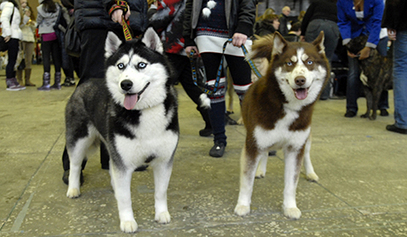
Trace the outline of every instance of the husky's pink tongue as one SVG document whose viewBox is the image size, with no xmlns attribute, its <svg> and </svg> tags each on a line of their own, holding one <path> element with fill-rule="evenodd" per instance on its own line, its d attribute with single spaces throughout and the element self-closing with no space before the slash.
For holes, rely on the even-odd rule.
<svg viewBox="0 0 407 237">
<path fill-rule="evenodd" d="M 308 94 L 308 90 L 306 89 L 298 89 L 296 90 L 295 91 L 295 95 L 297 99 L 302 100 L 306 98 Z"/>
<path fill-rule="evenodd" d="M 125 96 L 124 103 L 124 107 L 128 110 L 132 110 L 135 106 L 138 101 L 139 97 L 138 99 L 139 95 L 138 94 L 134 94 L 130 95 L 131 94 L 126 94 Z"/>
</svg>

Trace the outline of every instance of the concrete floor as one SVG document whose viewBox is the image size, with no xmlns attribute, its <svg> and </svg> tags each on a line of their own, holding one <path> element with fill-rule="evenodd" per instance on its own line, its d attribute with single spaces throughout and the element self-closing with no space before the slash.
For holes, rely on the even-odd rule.
<svg viewBox="0 0 407 237">
<path fill-rule="evenodd" d="M 297 203 L 302 212 L 302 219 L 294 221 L 286 218 L 281 213 L 283 185 L 283 157 L 281 151 L 269 159 L 267 177 L 255 181 L 251 214 L 243 218 L 234 215 L 233 210 L 237 200 L 239 183 L 239 158 L 245 135 L 244 126 L 227 126 L 228 144 L 224 157 L 219 159 L 212 158 L 207 154 L 213 143 L 211 138 L 198 137 L 198 130 L 203 128 L 203 122 L 191 101 L 181 87 L 177 86 L 179 93 L 179 112 L 181 135 L 175 159 L 173 172 L 168 192 L 168 202 L 172 220 L 171 224 L 163 225 L 154 222 L 154 208 L 152 170 L 134 173 L 132 185 L 133 206 L 139 227 L 138 236 L 407 236 L 407 136 L 385 131 L 385 125 L 393 123 L 393 100 L 390 92 L 390 116 L 371 121 L 357 117 L 344 118 L 345 100 L 319 101 L 316 106 L 313 124 L 313 141 L 311 155 L 316 172 L 321 180 L 317 183 L 307 182 L 302 174 L 297 191 Z M 4 69 L 0 81 L 0 236 L 129 236 L 120 231 L 117 206 L 111 186 L 108 171 L 100 169 L 98 153 L 91 157 L 84 172 L 85 180 L 80 198 L 73 200 L 65 197 L 67 186 L 61 181 L 62 173 L 61 157 L 64 145 L 64 107 L 74 88 L 63 88 L 59 91 L 39 92 L 35 87 L 18 92 L 5 91 Z M 32 77 L 37 86 L 41 85 L 42 67 L 35 64 Z M 361 97 L 359 101 L 360 113 L 365 111 L 365 99 Z M 239 110 L 236 100 L 235 105 L 236 110 L 232 117 L 238 120 Z"/>
</svg>

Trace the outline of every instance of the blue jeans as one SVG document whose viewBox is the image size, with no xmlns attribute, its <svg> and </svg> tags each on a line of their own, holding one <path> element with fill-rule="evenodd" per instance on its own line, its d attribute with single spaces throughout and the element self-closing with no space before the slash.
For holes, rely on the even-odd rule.
<svg viewBox="0 0 407 237">
<path fill-rule="evenodd" d="M 347 81 L 346 96 L 346 110 L 351 111 L 357 113 L 358 109 L 357 100 L 360 94 L 360 88 L 362 84 L 360 79 L 360 75 L 359 60 L 355 58 L 348 57 L 349 70 L 348 75 Z M 378 106 L 379 109 L 385 109 L 389 108 L 388 103 L 388 90 L 384 90 L 381 95 Z M 387 54 L 387 42 L 388 38 L 387 37 L 380 40 L 377 49 L 380 54 L 383 55 Z"/>
<path fill-rule="evenodd" d="M 396 37 L 396 41 L 394 41 L 394 54 L 393 77 L 393 83 L 394 101 L 395 113 L 394 111 L 395 123 L 396 127 L 407 129 L 407 30 L 402 31 L 398 31 Z"/>
</svg>

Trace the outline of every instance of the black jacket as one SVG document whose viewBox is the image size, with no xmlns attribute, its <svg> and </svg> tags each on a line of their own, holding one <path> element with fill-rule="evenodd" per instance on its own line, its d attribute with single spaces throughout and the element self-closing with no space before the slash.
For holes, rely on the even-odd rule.
<svg viewBox="0 0 407 237">
<path fill-rule="evenodd" d="M 74 0 L 74 10 L 76 28 L 80 31 L 88 29 L 103 29 L 120 30 L 121 28 L 121 24 L 113 22 L 108 14 L 108 11 L 115 1 L 109 0 Z M 130 23 L 130 27 L 133 31 L 134 36 L 141 34 L 146 28 L 148 24 L 147 12 L 148 6 L 146 0 L 126 0 L 130 8 L 131 14 L 129 18 Z"/>
<path fill-rule="evenodd" d="M 253 27 L 255 19 L 255 12 L 256 8 L 255 4 L 255 0 L 225 0 L 225 5 L 226 13 L 229 17 L 229 36 L 231 37 L 235 33 L 241 33 L 246 35 L 249 37 L 253 35 Z M 186 5 L 184 17 L 184 27 L 183 36 L 185 40 L 185 47 L 190 46 L 195 46 L 194 39 L 196 35 L 195 32 L 196 25 L 194 25 L 199 17 L 197 14 L 201 14 L 202 6 L 198 6 L 193 10 L 193 2 L 198 3 L 203 1 L 195 0 L 187 0 Z M 230 12 L 227 8 L 228 4 L 230 4 Z M 199 11 L 197 11 L 198 7 L 199 7 Z"/>
<path fill-rule="evenodd" d="M 383 13 L 382 23 L 382 27 L 385 28 L 394 29 L 398 31 L 407 30 L 407 1 L 405 0 L 387 0 L 385 4 L 384 15 Z"/>
</svg>

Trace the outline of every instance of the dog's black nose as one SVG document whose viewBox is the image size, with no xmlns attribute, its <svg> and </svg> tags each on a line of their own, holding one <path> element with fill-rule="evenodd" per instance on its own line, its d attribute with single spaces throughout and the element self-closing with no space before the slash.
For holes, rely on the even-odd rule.
<svg viewBox="0 0 407 237">
<path fill-rule="evenodd" d="M 296 78 L 295 79 L 295 84 L 299 86 L 301 86 L 305 84 L 306 80 L 306 78 L 304 77 L 298 77 Z"/>
<path fill-rule="evenodd" d="M 126 91 L 128 91 L 132 88 L 133 84 L 132 81 L 128 80 L 125 80 L 120 83 L 122 84 L 120 84 L 122 89 Z"/>
</svg>

